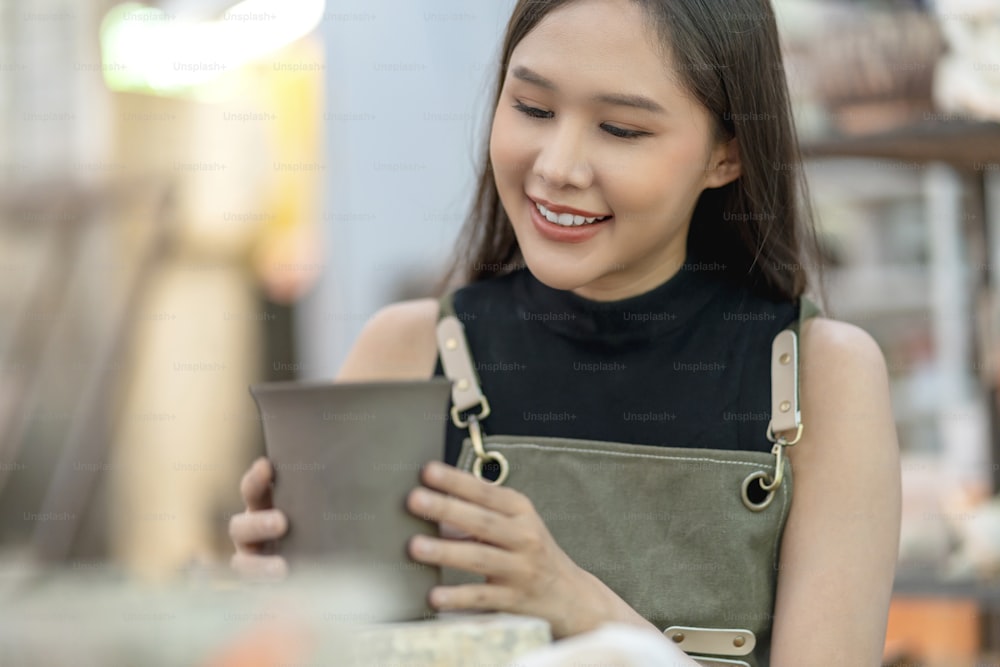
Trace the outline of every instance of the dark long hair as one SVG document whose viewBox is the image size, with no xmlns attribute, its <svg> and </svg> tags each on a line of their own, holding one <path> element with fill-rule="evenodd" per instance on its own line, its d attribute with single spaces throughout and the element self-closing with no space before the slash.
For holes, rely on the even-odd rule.
<svg viewBox="0 0 1000 667">
<path fill-rule="evenodd" d="M 809 273 L 821 271 L 820 256 L 794 128 L 775 18 L 769 0 L 632 0 L 641 6 L 668 49 L 683 84 L 714 118 L 719 139 L 736 138 L 742 159 L 742 176 L 724 187 L 704 190 L 696 206 L 688 235 L 688 249 L 698 257 L 721 264 L 733 278 L 774 298 L 795 300 L 810 287 Z M 489 157 L 489 140 L 487 136 L 472 206 L 458 239 L 450 267 L 439 284 L 439 290 L 504 274 L 525 265 L 510 222 L 499 198 Z M 503 43 L 491 119 L 498 104 L 513 48 L 549 13 L 573 0 L 519 0 L 513 11 Z"/>
</svg>

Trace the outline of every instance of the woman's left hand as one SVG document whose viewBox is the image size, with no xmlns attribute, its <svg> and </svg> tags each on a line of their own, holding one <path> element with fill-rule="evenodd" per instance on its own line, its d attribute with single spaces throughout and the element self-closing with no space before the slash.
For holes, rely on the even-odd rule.
<svg viewBox="0 0 1000 667">
<path fill-rule="evenodd" d="M 469 535 L 470 539 L 444 539 L 418 535 L 409 541 L 408 549 L 412 558 L 425 563 L 459 569 L 485 575 L 486 583 L 435 587 L 430 594 L 430 605 L 440 610 L 489 610 L 537 616 L 549 620 L 554 638 L 569 636 L 594 629 L 607 619 L 609 590 L 598 579 L 575 564 L 555 541 L 529 499 L 518 491 L 489 483 L 454 467 L 435 461 L 427 464 L 421 472 L 422 487 L 415 488 L 407 497 L 407 507 L 414 515 L 439 522 Z"/>
</svg>

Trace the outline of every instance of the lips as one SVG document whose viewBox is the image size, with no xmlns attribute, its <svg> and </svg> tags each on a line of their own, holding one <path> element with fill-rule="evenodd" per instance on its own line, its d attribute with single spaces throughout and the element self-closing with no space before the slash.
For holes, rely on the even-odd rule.
<svg viewBox="0 0 1000 667">
<path fill-rule="evenodd" d="M 585 218 L 567 213 L 560 213 L 558 217 L 565 222 L 554 222 L 543 214 L 546 207 L 529 198 L 525 199 L 525 207 L 536 231 L 543 238 L 551 242 L 574 244 L 586 242 L 597 235 L 610 224 L 615 216 L 610 216 L 603 219 L 598 218 L 589 223 L 585 222 Z M 555 217 L 555 212 L 549 211 L 548 215 Z"/>
</svg>

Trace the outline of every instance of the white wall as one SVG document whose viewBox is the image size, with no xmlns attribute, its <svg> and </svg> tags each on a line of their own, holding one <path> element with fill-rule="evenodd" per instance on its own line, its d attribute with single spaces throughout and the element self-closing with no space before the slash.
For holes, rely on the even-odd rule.
<svg viewBox="0 0 1000 667">
<path fill-rule="evenodd" d="M 334 375 L 365 320 L 372 312 L 392 299 L 396 285 L 406 273 L 440 274 L 472 194 L 475 160 L 486 132 L 485 122 L 500 43 L 514 0 L 329 0 L 321 31 L 327 48 L 326 170 L 324 227 L 327 265 L 320 284 L 299 310 L 298 328 L 304 379 L 328 379 Z"/>
</svg>

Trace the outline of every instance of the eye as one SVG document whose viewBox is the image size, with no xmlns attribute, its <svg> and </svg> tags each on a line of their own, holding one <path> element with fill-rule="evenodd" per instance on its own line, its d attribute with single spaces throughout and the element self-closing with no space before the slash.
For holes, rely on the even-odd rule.
<svg viewBox="0 0 1000 667">
<path fill-rule="evenodd" d="M 528 106 L 519 101 L 514 106 L 514 108 L 528 116 L 534 118 L 551 118 L 553 114 L 543 110 Z"/>
<path fill-rule="evenodd" d="M 614 136 L 627 139 L 634 139 L 650 135 L 646 132 L 628 130 L 605 124 L 601 127 Z"/>
</svg>

